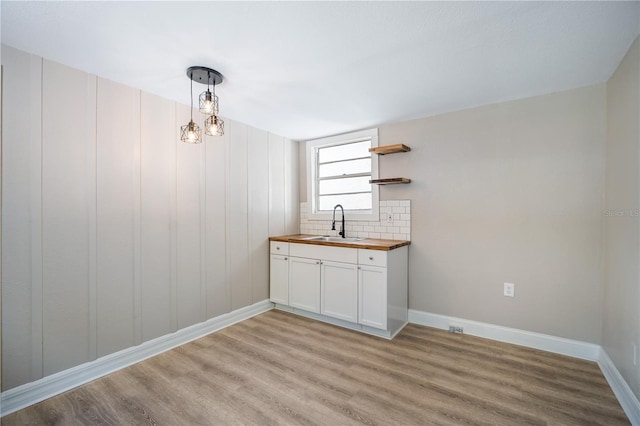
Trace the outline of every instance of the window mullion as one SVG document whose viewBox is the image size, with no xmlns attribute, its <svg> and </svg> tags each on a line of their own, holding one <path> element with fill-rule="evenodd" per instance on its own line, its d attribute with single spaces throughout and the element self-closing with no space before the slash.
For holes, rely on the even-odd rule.
<svg viewBox="0 0 640 426">
<path fill-rule="evenodd" d="M 343 179 L 361 177 L 371 176 L 371 172 L 366 173 L 366 172 L 362 173 L 346 174 L 333 176 L 319 177 L 317 180 L 318 182 L 328 180 Z"/>
</svg>

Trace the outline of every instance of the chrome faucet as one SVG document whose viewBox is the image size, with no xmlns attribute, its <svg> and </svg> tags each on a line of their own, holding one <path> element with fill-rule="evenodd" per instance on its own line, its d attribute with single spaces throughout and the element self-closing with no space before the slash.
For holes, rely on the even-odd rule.
<svg viewBox="0 0 640 426">
<path fill-rule="evenodd" d="M 339 206 L 342 212 L 342 221 L 340 230 L 338 234 L 343 238 L 345 238 L 345 222 L 344 209 L 342 205 L 338 204 L 334 207 L 333 212 L 333 217 L 332 226 L 331 230 L 336 230 L 335 225 L 335 220 L 336 210 Z"/>
</svg>

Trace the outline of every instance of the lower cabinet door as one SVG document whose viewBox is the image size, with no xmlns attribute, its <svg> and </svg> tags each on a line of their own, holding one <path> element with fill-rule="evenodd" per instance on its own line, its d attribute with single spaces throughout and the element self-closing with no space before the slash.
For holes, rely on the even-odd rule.
<svg viewBox="0 0 640 426">
<path fill-rule="evenodd" d="M 321 271 L 321 314 L 332 317 L 356 323 L 358 319 L 358 272 L 357 265 L 353 264 L 323 261 Z"/>
<path fill-rule="evenodd" d="M 286 305 L 289 305 L 289 276 L 288 257 L 286 256 L 272 254 L 270 258 L 270 300 L 275 303 Z"/>
<path fill-rule="evenodd" d="M 320 313 L 320 271 L 321 265 L 319 260 L 305 258 L 289 257 L 289 306 L 302 309 L 316 313 Z"/>
<path fill-rule="evenodd" d="M 368 266 L 360 266 L 358 277 L 358 323 L 368 326 L 381 329 L 387 329 L 387 268 Z"/>
</svg>

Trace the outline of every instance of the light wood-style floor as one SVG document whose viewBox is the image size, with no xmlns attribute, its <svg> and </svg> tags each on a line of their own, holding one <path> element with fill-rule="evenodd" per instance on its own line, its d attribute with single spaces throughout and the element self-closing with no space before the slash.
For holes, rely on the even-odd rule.
<svg viewBox="0 0 640 426">
<path fill-rule="evenodd" d="M 113 424 L 122 425 L 145 424 L 178 425 L 197 424 L 234 425 L 238 424 L 399 425 L 447 424 L 460 425 L 480 424 L 499 425 L 591 424 L 614 425 L 629 423 L 597 365 L 591 362 L 415 325 L 408 325 L 392 342 L 278 311 L 270 311 L 5 417 L 1 424 Z"/>
</svg>

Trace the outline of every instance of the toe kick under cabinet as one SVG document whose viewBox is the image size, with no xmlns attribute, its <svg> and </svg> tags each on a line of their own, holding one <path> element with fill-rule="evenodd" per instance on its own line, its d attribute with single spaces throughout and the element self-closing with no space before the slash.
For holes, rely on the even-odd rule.
<svg viewBox="0 0 640 426">
<path fill-rule="evenodd" d="M 276 308 L 319 320 L 354 329 L 390 339 L 406 325 L 408 317 L 408 245 L 390 250 L 377 250 L 270 241 L 270 300 L 276 304 Z"/>
</svg>

